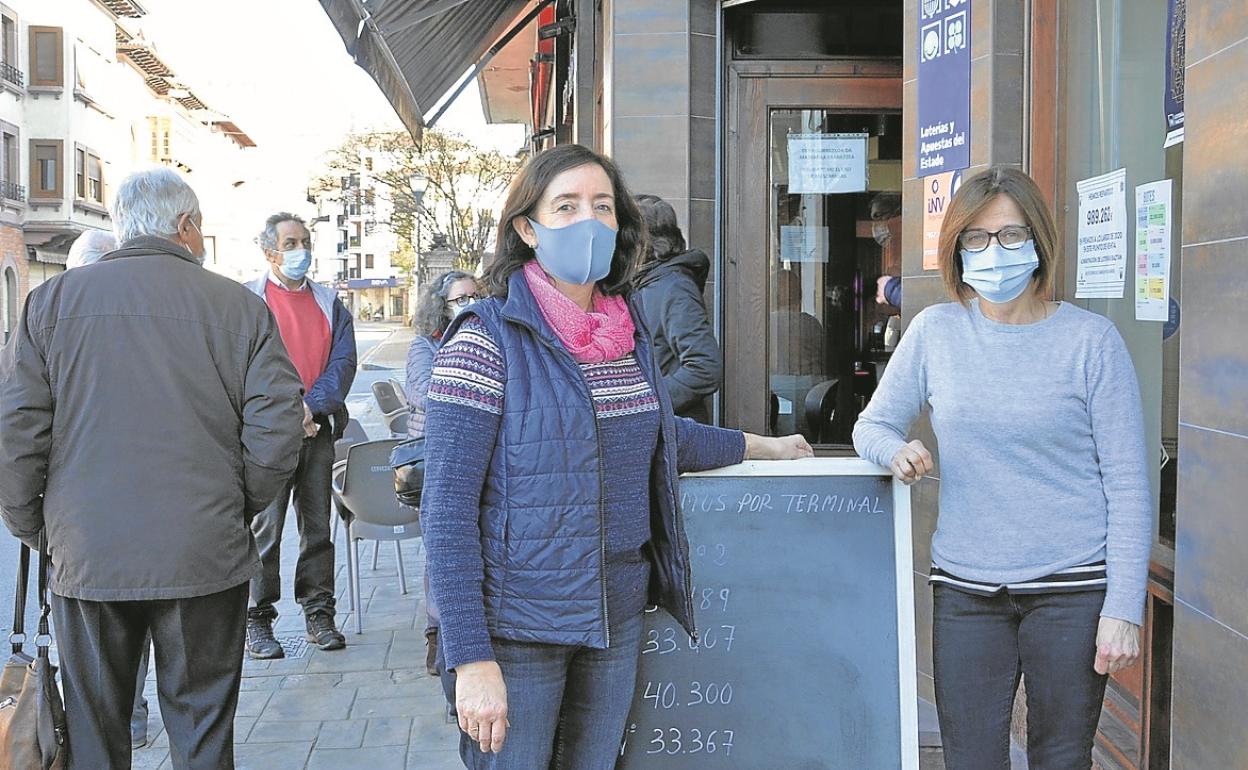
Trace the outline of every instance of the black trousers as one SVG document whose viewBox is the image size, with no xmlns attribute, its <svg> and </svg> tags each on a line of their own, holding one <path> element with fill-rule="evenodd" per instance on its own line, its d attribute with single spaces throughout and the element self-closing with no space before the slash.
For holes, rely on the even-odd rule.
<svg viewBox="0 0 1248 770">
<path fill-rule="evenodd" d="M 1008 770 L 1012 707 L 1021 674 L 1026 679 L 1028 758 L 1032 770 L 1085 770 L 1091 766 L 1091 754 L 1107 679 L 1093 670 L 1100 610 L 1105 596 L 1104 589 L 1069 593 L 999 594 L 985 598 L 939 584 L 933 586 L 933 646 L 935 687 L 945 763 L 947 770 Z"/>
<path fill-rule="evenodd" d="M 70 769 L 130 768 L 131 756 L 130 718 L 135 696 L 136 679 L 147 631 L 154 642 L 158 693 L 164 724 L 170 739 L 170 759 L 175 768 L 191 770 L 233 768 L 234 719 L 241 679 L 247 603 L 247 583 L 215 594 L 187 599 L 107 602 L 86 601 L 53 595 L 52 604 L 69 730 Z"/>
<path fill-rule="evenodd" d="M 331 429 L 323 426 L 318 435 L 303 441 L 296 470 L 274 501 L 253 519 L 252 528 L 262 564 L 262 572 L 251 580 L 251 617 L 276 618 L 274 604 L 281 598 L 280 549 L 288 505 L 293 493 L 300 544 L 294 579 L 294 598 L 307 616 L 320 610 L 333 616 L 335 612 L 334 565 L 334 546 L 331 540 L 331 486 L 334 451 Z"/>
</svg>

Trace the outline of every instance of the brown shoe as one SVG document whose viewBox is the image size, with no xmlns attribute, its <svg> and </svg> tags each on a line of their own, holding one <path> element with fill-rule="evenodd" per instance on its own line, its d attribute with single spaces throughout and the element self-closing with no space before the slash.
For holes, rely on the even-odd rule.
<svg viewBox="0 0 1248 770">
<path fill-rule="evenodd" d="M 427 647 L 426 658 L 426 667 L 427 673 L 431 676 L 439 676 L 439 672 L 436 665 L 436 661 L 438 648 L 438 630 L 434 628 L 426 631 L 426 643 Z"/>
</svg>

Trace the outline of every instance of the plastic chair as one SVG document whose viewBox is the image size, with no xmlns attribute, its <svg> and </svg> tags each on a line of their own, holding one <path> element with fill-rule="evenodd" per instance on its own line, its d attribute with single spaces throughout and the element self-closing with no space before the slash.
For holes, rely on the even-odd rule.
<svg viewBox="0 0 1248 770">
<path fill-rule="evenodd" d="M 402 383 L 396 379 L 390 377 L 387 381 L 389 382 L 396 396 L 405 408 L 409 406 L 409 401 L 407 397 L 406 391 Z"/>
<path fill-rule="evenodd" d="M 405 570 L 401 552 L 401 540 L 420 538 L 419 511 L 400 504 L 395 497 L 393 475 L 389 460 L 392 449 L 399 443 L 399 439 L 386 439 L 357 444 L 349 448 L 346 460 L 335 464 L 332 487 L 334 500 L 347 524 L 347 559 L 350 605 L 355 615 L 356 633 L 362 633 L 362 602 L 360 592 L 359 540 L 391 541 L 395 543 L 397 569 L 402 593 L 407 594 Z"/>
<path fill-rule="evenodd" d="M 335 462 L 339 462 L 346 459 L 347 451 L 350 446 L 368 441 L 369 437 L 358 420 L 350 418 L 344 430 L 342 437 L 335 442 Z"/>
<path fill-rule="evenodd" d="M 819 383 L 806 393 L 804 406 L 806 423 L 811 433 L 810 439 L 814 443 L 831 443 L 832 428 L 837 396 L 838 379 L 830 379 Z"/>
<path fill-rule="evenodd" d="M 383 414 L 389 415 L 400 410 L 406 410 L 407 406 L 405 398 L 401 399 L 398 394 L 403 389 L 397 388 L 394 380 L 373 382 L 371 387 L 377 403 Z"/>
</svg>

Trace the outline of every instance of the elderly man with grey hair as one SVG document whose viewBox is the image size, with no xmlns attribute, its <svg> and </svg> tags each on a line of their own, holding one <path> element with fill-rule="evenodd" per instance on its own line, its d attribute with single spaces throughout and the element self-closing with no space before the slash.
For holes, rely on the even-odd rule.
<svg viewBox="0 0 1248 770">
<path fill-rule="evenodd" d="M 29 546 L 45 541 L 52 560 L 52 602 L 64 687 L 72 768 L 125 768 L 132 758 L 128 722 L 145 635 L 150 632 L 156 651 L 157 686 L 174 768 L 233 768 L 233 723 L 241 677 L 248 583 L 260 566 L 250 520 L 267 506 L 296 465 L 302 434 L 302 389 L 271 312 L 245 287 L 201 268 L 200 204 L 191 188 L 172 170 L 159 168 L 130 175 L 115 190 L 112 215 L 121 246 L 89 268 L 69 270 L 32 290 L 15 336 L 0 359 L 0 512 L 8 529 Z"/>
<path fill-rule="evenodd" d="M 98 262 L 104 255 L 116 249 L 118 245 L 116 238 L 111 232 L 100 230 L 86 230 L 76 238 L 70 248 L 66 264 L 66 269 L 73 269 Z"/>
<path fill-rule="evenodd" d="M 277 603 L 281 596 L 280 547 L 289 502 L 293 497 L 300 541 L 293 586 L 294 598 L 304 612 L 307 639 L 322 650 L 343 649 L 346 640 L 335 624 L 334 547 L 331 537 L 330 491 L 335 441 L 342 435 L 348 420 L 346 401 L 356 373 L 357 354 L 351 315 L 332 289 L 309 279 L 311 236 L 302 218 L 284 211 L 269 216 L 258 240 L 268 262 L 265 272 L 246 285 L 271 309 L 287 349 L 304 385 L 305 437 L 296 469 L 269 507 L 256 516 L 253 527 L 263 567 L 251 584 L 252 606 L 248 610 L 247 649 L 253 659 L 283 658 L 284 652 L 273 631 Z"/>
</svg>

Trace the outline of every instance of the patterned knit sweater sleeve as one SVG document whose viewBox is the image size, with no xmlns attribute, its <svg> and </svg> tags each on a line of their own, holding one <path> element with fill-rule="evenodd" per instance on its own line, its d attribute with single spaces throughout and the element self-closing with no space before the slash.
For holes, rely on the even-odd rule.
<svg viewBox="0 0 1248 770">
<path fill-rule="evenodd" d="M 440 348 L 434 360 L 427 400 L 425 485 L 423 490 L 421 518 L 427 554 L 431 590 L 440 611 L 440 636 L 448 669 L 464 664 L 495 659 L 486 622 L 482 593 L 483 567 L 479 525 L 480 500 L 490 460 L 500 430 L 505 370 L 499 349 L 480 320 L 469 318 L 452 338 Z"/>
</svg>

